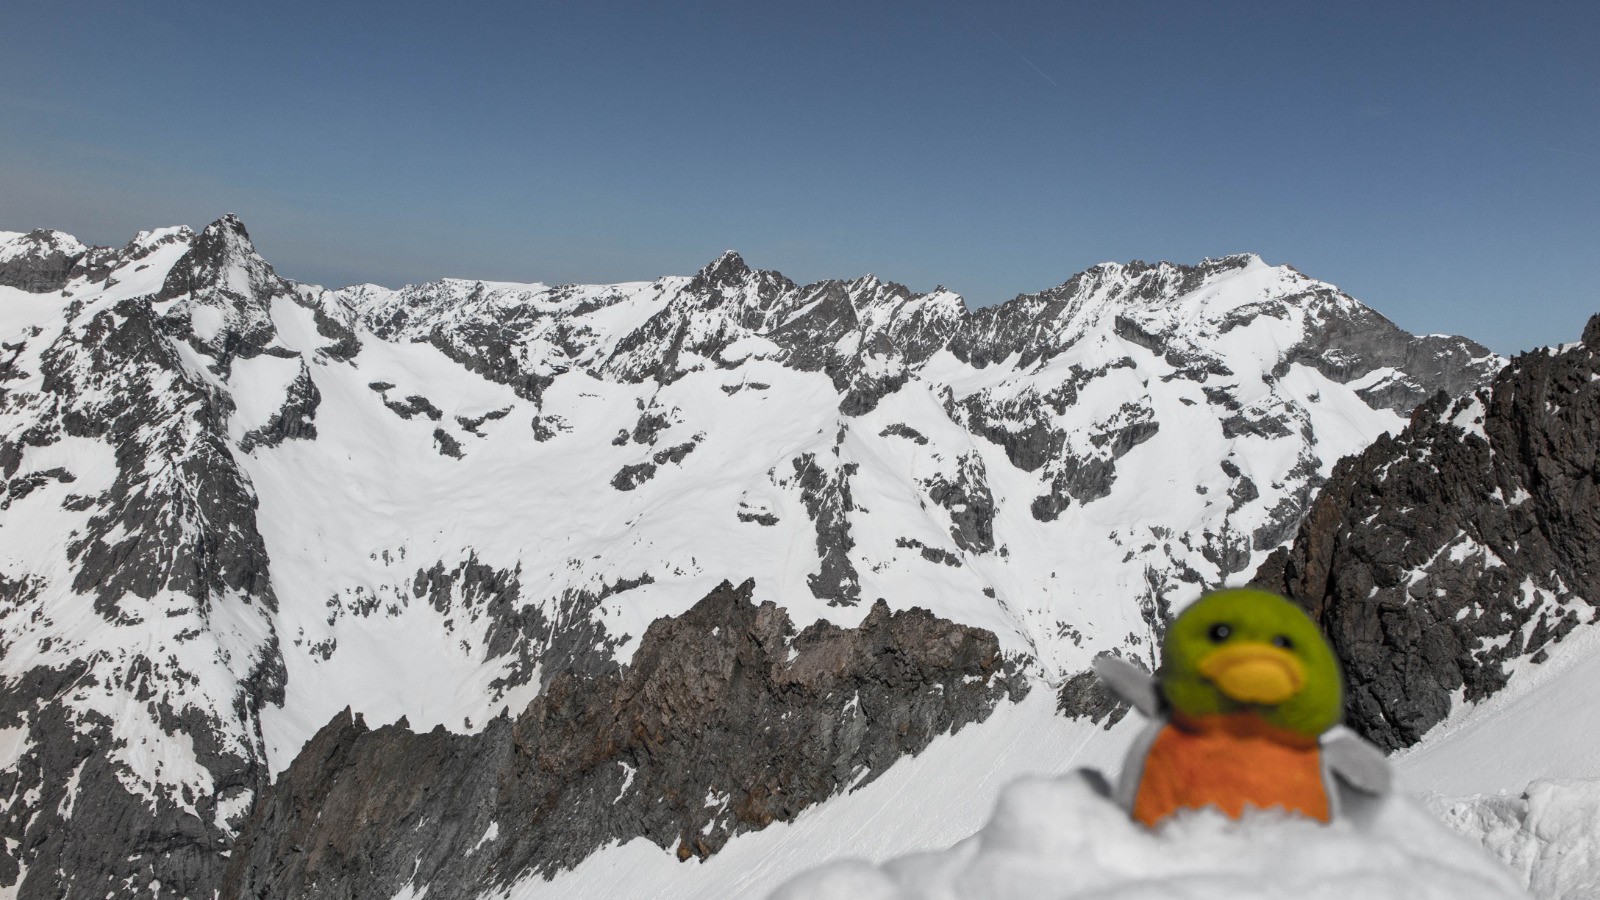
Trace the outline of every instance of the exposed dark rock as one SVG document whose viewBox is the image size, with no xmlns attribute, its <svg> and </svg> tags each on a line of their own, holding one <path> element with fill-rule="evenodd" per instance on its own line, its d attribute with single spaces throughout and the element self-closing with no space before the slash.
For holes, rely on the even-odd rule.
<svg viewBox="0 0 1600 900">
<path fill-rule="evenodd" d="M 779 521 L 778 517 L 763 505 L 754 508 L 745 501 L 741 501 L 740 505 L 736 514 L 740 522 L 754 523 L 768 527 L 775 526 Z"/>
<path fill-rule="evenodd" d="M 8 509 L 12 502 L 23 499 L 38 488 L 51 483 L 73 483 L 77 477 L 64 468 L 57 467 L 52 469 L 30 472 L 13 478 L 8 482 L 0 481 L 0 510 Z"/>
<path fill-rule="evenodd" d="M 930 562 L 939 563 L 952 567 L 961 567 L 961 557 L 940 548 L 931 547 L 916 539 L 900 537 L 895 540 L 898 548 L 918 549 L 923 558 Z"/>
<path fill-rule="evenodd" d="M 1398 370 L 1393 379 L 1370 386 L 1361 395 L 1370 404 L 1405 414 L 1438 390 L 1456 397 L 1474 389 L 1498 367 L 1498 360 L 1483 346 L 1461 337 L 1439 335 L 1413 336 L 1403 331 L 1377 312 L 1359 304 L 1337 302 L 1338 294 L 1329 287 L 1319 287 L 1308 295 L 1329 302 L 1322 307 L 1327 311 L 1315 328 L 1308 328 L 1301 342 L 1286 352 L 1275 373 L 1281 377 L 1296 362 L 1312 366 L 1335 382 L 1349 383 L 1384 367 Z"/>
<path fill-rule="evenodd" d="M 826 371 L 835 376 L 835 384 L 841 387 L 848 383 L 848 377 L 834 349 L 839 340 L 860 330 L 861 322 L 846 282 L 829 280 L 806 287 L 798 304 L 807 311 L 794 317 L 772 332 L 771 337 L 789 350 L 787 362 L 796 368 L 806 371 Z"/>
<path fill-rule="evenodd" d="M 480 429 L 487 422 L 505 418 L 512 411 L 512 407 L 506 407 L 502 409 L 493 410 L 477 417 L 456 416 L 455 420 L 462 429 L 471 434 L 480 437 L 484 436 Z"/>
<path fill-rule="evenodd" d="M 84 250 L 57 232 L 41 229 L 30 232 L 19 239 L 16 254 L 0 261 L 0 285 L 12 287 L 33 293 L 46 293 L 60 290 L 66 285 L 75 266 L 84 255 Z"/>
<path fill-rule="evenodd" d="M 428 342 L 464 368 L 489 380 L 509 386 L 517 396 L 538 403 L 543 392 L 553 380 L 551 376 L 526 370 L 516 349 L 521 337 L 515 329 L 468 323 L 451 328 L 437 327 L 428 335 Z"/>
<path fill-rule="evenodd" d="M 1473 703 L 1505 686 L 1509 661 L 1538 655 L 1577 625 L 1591 621 L 1600 591 L 1600 494 L 1596 450 L 1600 437 L 1600 342 L 1587 342 L 1559 352 L 1536 351 L 1517 357 L 1478 395 L 1454 402 L 1442 395 L 1416 409 L 1406 430 L 1340 462 L 1299 528 L 1292 547 L 1275 552 L 1255 575 L 1255 582 L 1290 595 L 1309 610 L 1328 633 L 1345 664 L 1351 690 L 1349 713 L 1352 724 L 1386 749 L 1411 745 L 1449 712 L 1454 692 Z M 1596 317 L 1585 333 L 1600 333 Z"/>
<path fill-rule="evenodd" d="M 904 437 L 919 445 L 926 445 L 929 441 L 922 433 L 911 427 L 902 423 L 895 423 L 885 428 L 880 432 L 880 436 L 888 436 L 892 435 Z"/>
<path fill-rule="evenodd" d="M 444 413 L 427 398 L 419 395 L 409 395 L 402 401 L 391 400 L 385 395 L 383 399 L 384 405 L 402 418 L 409 420 L 421 414 L 432 421 L 438 421 L 442 419 Z M 382 382 L 375 382 L 370 386 L 377 390 L 377 385 L 388 383 Z M 389 385 L 379 392 L 381 393 L 394 386 Z"/>
<path fill-rule="evenodd" d="M 571 431 L 562 417 L 554 415 L 534 415 L 531 424 L 536 441 L 545 442 L 550 440 L 560 433 Z"/>
<path fill-rule="evenodd" d="M 839 407 L 841 413 L 847 416 L 861 416 L 872 411 L 884 397 L 894 393 L 904 386 L 909 379 L 909 371 L 901 370 L 889 375 L 859 375 L 851 381 Z"/>
<path fill-rule="evenodd" d="M 642 444 L 654 445 L 658 435 L 672 424 L 670 414 L 657 410 L 647 410 L 640 415 L 631 434 L 633 441 Z"/>
<path fill-rule="evenodd" d="M 1284 437 L 1292 433 L 1285 418 L 1279 414 L 1256 412 L 1253 416 L 1249 410 L 1242 410 L 1221 420 L 1222 433 L 1225 438 L 1230 439 L 1246 436 L 1253 436 L 1267 438 Z"/>
<path fill-rule="evenodd" d="M 1057 711 L 1070 718 L 1087 719 L 1109 730 L 1119 722 L 1130 709 L 1129 705 L 1108 690 L 1101 679 L 1091 669 L 1077 673 L 1063 681 L 1057 692 Z"/>
<path fill-rule="evenodd" d="M 1228 493 L 1231 502 L 1229 512 L 1234 512 L 1246 504 L 1260 498 L 1259 490 L 1253 481 L 1247 476 L 1243 475 L 1242 470 L 1230 459 L 1223 459 L 1220 465 L 1222 469 L 1233 481 L 1229 488 Z"/>
<path fill-rule="evenodd" d="M 1220 406 L 1230 411 L 1239 411 L 1243 405 L 1237 401 L 1229 390 L 1222 387 L 1208 385 L 1201 388 L 1209 404 Z"/>
<path fill-rule="evenodd" d="M 957 546 L 964 551 L 975 553 L 991 553 L 995 547 L 993 528 L 995 504 L 987 482 L 987 474 L 981 458 L 975 452 L 961 455 L 953 478 L 936 477 L 926 485 L 929 499 L 947 510 L 951 519 L 950 534 Z"/>
<path fill-rule="evenodd" d="M 226 377 L 235 358 L 251 358 L 268 351 L 277 334 L 269 308 L 272 296 L 296 296 L 294 288 L 276 275 L 271 266 L 257 254 L 241 220 L 230 214 L 213 223 L 193 239 L 186 253 L 174 265 L 153 299 L 157 302 L 174 299 L 183 299 L 179 321 L 172 323 L 199 350 L 215 359 L 218 371 Z M 202 318 L 215 320 L 215 328 L 199 326 Z"/>
<path fill-rule="evenodd" d="M 1056 456 L 1064 445 L 1066 435 L 1052 426 L 1036 394 L 1019 401 L 996 401 L 981 392 L 968 397 L 959 409 L 960 423 L 1003 448 L 1012 464 L 1025 471 L 1036 471 Z"/>
<path fill-rule="evenodd" d="M 849 555 L 855 544 L 850 532 L 848 512 L 854 508 L 849 482 L 856 469 L 856 463 L 843 464 L 830 472 L 818 464 L 815 454 L 807 453 L 793 460 L 796 482 L 801 498 L 816 529 L 818 553 L 821 559 L 819 572 L 808 576 L 808 585 L 813 595 L 833 605 L 854 605 L 860 601 L 860 577 Z"/>
<path fill-rule="evenodd" d="M 602 584 L 595 590 L 567 589 L 557 597 L 541 598 L 525 595 L 520 569 L 506 570 L 489 566 L 473 555 L 448 569 L 443 561 L 416 573 L 409 591 L 445 616 L 447 630 L 484 622 L 483 651 L 487 660 L 502 661 L 506 673 L 490 683 L 493 700 L 500 700 L 510 689 L 530 682 L 537 674 L 545 684 L 563 672 L 597 676 L 618 670 L 612 654 L 621 637 L 610 635 L 592 613 L 609 597 L 655 582 L 649 574 Z M 374 615 L 378 608 L 364 597 L 333 598 L 329 605 L 335 614 Z"/>
<path fill-rule="evenodd" d="M 653 478 L 658 468 L 656 464 L 647 462 L 626 465 L 613 476 L 611 483 L 614 488 L 619 491 L 632 491 Z"/>
<path fill-rule="evenodd" d="M 652 459 L 656 465 L 679 464 L 696 448 L 698 441 L 690 441 L 661 450 L 652 455 Z"/>
<path fill-rule="evenodd" d="M 66 398 L 95 398 L 61 408 L 61 423 L 67 434 L 108 439 L 116 450 L 119 474 L 85 533 L 67 549 L 77 566 L 74 590 L 95 594 L 97 610 L 115 618 L 118 600 L 125 592 L 149 599 L 165 589 L 202 599 L 227 590 L 244 591 L 274 607 L 265 551 L 255 527 L 256 500 L 225 444 L 227 400 L 204 384 L 185 379 L 179 357 L 158 335 L 149 304 L 130 299 L 94 317 L 80 333 L 70 328 L 43 354 L 43 393 Z M 204 519 L 196 524 L 168 513 L 174 505 Z M 191 418 L 206 425 L 201 430 L 176 427 Z M 168 430 L 151 426 L 164 421 L 173 423 Z"/>
<path fill-rule="evenodd" d="M 652 623 L 628 671 L 598 676 L 560 675 L 523 714 L 490 722 L 480 734 L 413 733 L 402 723 L 373 730 L 346 712 L 324 727 L 258 804 L 233 855 L 223 891 L 227 896 L 276 897 L 389 896 L 408 884 L 427 887 L 430 897 L 468 897 L 536 873 L 552 875 L 614 841 L 642 837 L 685 859 L 712 855 L 736 834 L 790 819 L 817 802 L 872 779 L 940 734 L 983 719 L 1006 697 L 1021 697 L 1025 683 L 1003 664 L 993 634 L 940 620 L 919 609 L 892 614 L 881 602 L 855 630 L 819 623 L 796 635 L 785 612 L 771 603 L 753 604 L 750 581 L 737 588 L 725 583 L 683 616 Z"/>
<path fill-rule="evenodd" d="M 460 442 L 442 428 L 435 428 L 433 435 L 436 449 L 442 455 L 458 459 L 463 458 L 464 454 Z"/>
<path fill-rule="evenodd" d="M 338 361 L 348 361 L 358 355 L 362 348 L 361 342 L 353 330 L 326 312 L 320 304 L 310 303 L 316 329 L 319 335 L 328 339 L 332 342 L 319 348 L 319 352 L 328 358 Z"/>
<path fill-rule="evenodd" d="M 1203 557 L 1217 567 L 1218 576 L 1214 586 L 1220 586 L 1234 573 L 1244 571 L 1251 558 L 1252 542 L 1226 525 L 1218 532 L 1206 531 L 1201 534 L 1202 543 L 1199 549 Z"/>
<path fill-rule="evenodd" d="M 316 410 L 321 401 L 321 395 L 316 387 L 306 364 L 302 360 L 298 374 L 288 387 L 284 404 L 261 428 L 248 432 L 240 442 L 240 452 L 248 453 L 258 447 L 274 447 L 289 439 L 314 439 L 317 433 L 314 421 Z"/>
<path fill-rule="evenodd" d="M 1039 521 L 1053 521 L 1074 502 L 1085 504 L 1109 495 L 1116 479 L 1116 461 L 1136 446 L 1150 439 L 1159 431 L 1159 425 L 1148 408 L 1128 404 L 1117 415 L 1124 423 L 1095 433 L 1090 440 L 1098 453 L 1082 457 L 1066 451 L 1051 465 L 1054 470 L 1048 493 L 1034 499 L 1030 512 Z"/>
</svg>

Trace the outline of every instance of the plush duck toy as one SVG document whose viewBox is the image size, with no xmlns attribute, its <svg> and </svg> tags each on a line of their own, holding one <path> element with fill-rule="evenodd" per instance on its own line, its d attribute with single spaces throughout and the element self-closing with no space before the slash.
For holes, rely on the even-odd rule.
<svg viewBox="0 0 1600 900">
<path fill-rule="evenodd" d="M 1278 808 L 1326 822 L 1339 815 L 1362 818 L 1390 788 L 1390 772 L 1382 752 L 1342 725 L 1343 685 L 1338 660 L 1312 620 L 1283 597 L 1249 588 L 1217 591 L 1192 604 L 1172 623 L 1164 639 L 1158 681 L 1126 661 L 1105 655 L 1094 666 L 1103 683 L 1153 721 L 1132 747 L 1115 795 L 1136 820 L 1150 827 L 1179 810 L 1211 806 L 1236 819 L 1247 808 Z"/>
</svg>

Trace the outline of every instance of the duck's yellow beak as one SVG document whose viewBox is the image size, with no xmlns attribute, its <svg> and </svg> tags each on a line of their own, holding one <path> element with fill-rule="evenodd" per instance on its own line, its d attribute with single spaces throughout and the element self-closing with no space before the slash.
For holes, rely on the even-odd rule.
<svg viewBox="0 0 1600 900">
<path fill-rule="evenodd" d="M 1205 657 L 1198 665 L 1199 672 L 1215 684 L 1224 695 L 1238 702 L 1263 705 L 1276 705 L 1292 697 L 1301 690 L 1305 682 L 1304 668 L 1298 659 L 1285 650 L 1264 643 L 1243 643 L 1222 648 Z"/>
</svg>

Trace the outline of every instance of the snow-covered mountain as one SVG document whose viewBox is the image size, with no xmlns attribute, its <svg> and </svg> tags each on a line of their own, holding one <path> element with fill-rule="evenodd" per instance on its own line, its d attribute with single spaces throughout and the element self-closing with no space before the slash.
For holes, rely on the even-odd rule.
<svg viewBox="0 0 1600 900">
<path fill-rule="evenodd" d="M 600 846 L 639 835 L 693 857 L 888 771 L 897 759 L 1047 683 L 1070 715 L 1102 711 L 1082 675 L 1102 651 L 1150 659 L 1164 616 L 1209 586 L 1244 578 L 1289 539 L 1336 461 L 1401 428 L 1418 401 L 1479 388 L 1504 362 L 1464 338 L 1411 336 L 1332 286 L 1249 255 L 1185 265 L 1103 264 L 1048 291 L 975 312 L 946 290 L 922 294 L 870 277 L 800 286 L 727 253 L 692 276 L 610 286 L 517 285 L 451 280 L 394 291 L 369 285 L 333 291 L 283 280 L 253 249 L 242 223 L 229 216 L 204 229 L 144 232 L 123 249 L 90 248 L 58 232 L 0 233 L 0 671 L 1 885 L 76 898 L 154 884 L 162 897 L 235 890 L 263 893 L 433 885 L 439 897 L 572 865 Z M 273 778 L 327 799 L 331 774 L 371 764 L 418 788 L 385 795 L 436 857 L 379 873 L 339 869 L 334 851 L 278 865 L 318 830 Z M 558 788 L 642 811 L 670 793 L 668 813 L 578 825 L 504 784 L 527 772 L 569 772 Z M 660 747 L 685 724 L 728 730 L 699 769 Z M 422 762 L 451 777 L 456 805 L 420 806 Z M 521 823 L 462 811 L 494 790 L 529 819 Z M 787 716 L 809 724 L 778 745 L 747 740 Z M 717 760 L 719 745 L 767 757 Z"/>
</svg>

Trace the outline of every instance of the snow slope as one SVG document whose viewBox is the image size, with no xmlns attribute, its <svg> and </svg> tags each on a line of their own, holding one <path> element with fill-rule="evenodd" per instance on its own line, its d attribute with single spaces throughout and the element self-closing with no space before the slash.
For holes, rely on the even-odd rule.
<svg viewBox="0 0 1600 900">
<path fill-rule="evenodd" d="M 1600 735 L 1600 633 L 1588 628 L 1552 646 L 1546 663 L 1522 666 L 1504 690 L 1479 703 L 1459 705 L 1450 717 L 1430 731 L 1419 745 L 1396 753 L 1395 761 L 1411 789 L 1448 796 L 1521 791 L 1536 780 L 1600 779 L 1600 753 L 1595 753 L 1595 735 Z"/>
<path fill-rule="evenodd" d="M 1005 790 L 993 819 L 974 836 L 943 852 L 903 857 L 881 866 L 839 862 L 796 879 L 772 895 L 775 900 L 820 900 L 914 898 L 1126 898 L 1130 900 L 1303 897 L 1332 899 L 1358 896 L 1391 900 L 1506 900 L 1526 896 L 1509 871 L 1410 802 L 1398 797 L 1385 805 L 1369 829 L 1342 822 L 1327 825 L 1268 812 L 1233 821 L 1210 810 L 1179 816 L 1152 831 L 1132 822 L 1121 808 L 1100 796 L 1081 775 L 1019 781 Z"/>
</svg>

